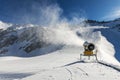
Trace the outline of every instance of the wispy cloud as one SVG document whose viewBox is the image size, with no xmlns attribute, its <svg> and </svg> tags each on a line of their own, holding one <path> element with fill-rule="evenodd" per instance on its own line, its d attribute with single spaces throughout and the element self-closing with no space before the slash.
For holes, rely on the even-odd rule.
<svg viewBox="0 0 120 80">
<path fill-rule="evenodd" d="M 101 18 L 101 20 L 112 20 L 118 18 L 120 18 L 120 8 L 116 8 L 112 10 L 110 11 L 112 12 L 108 13 L 109 14 Z"/>
</svg>

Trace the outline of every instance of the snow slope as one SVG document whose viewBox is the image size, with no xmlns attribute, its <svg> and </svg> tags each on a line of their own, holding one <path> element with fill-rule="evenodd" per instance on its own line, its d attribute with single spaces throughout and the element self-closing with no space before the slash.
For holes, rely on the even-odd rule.
<svg viewBox="0 0 120 80">
<path fill-rule="evenodd" d="M 15 27 L 15 31 L 13 32 L 8 32 L 11 34 L 15 34 L 14 32 L 15 32 L 19 33 L 16 35 L 20 36 L 14 43 L 9 45 L 10 46 L 5 46 L 2 48 L 8 48 L 8 52 L 0 57 L 0 80 L 81 80 L 111 80 L 119 80 L 120 78 L 120 64 L 118 60 L 119 56 L 118 50 L 119 36 L 119 32 L 114 31 L 114 29 L 108 28 L 101 26 L 85 26 L 87 27 L 81 26 L 75 26 L 75 27 L 67 25 L 62 24 L 62 26 L 54 27 L 43 27 L 37 26 L 37 29 L 34 25 L 25 27 L 23 26 Z M 83 53 L 83 44 L 86 40 L 95 44 L 96 48 L 99 62 L 95 62 L 94 56 L 93 58 L 92 56 L 90 62 L 87 57 L 84 57 L 84 61 L 80 61 L 80 57 L 79 55 Z M 35 43 L 36 39 L 44 41 L 46 45 L 33 50 L 29 53 L 24 52 L 21 48 L 32 43 Z M 30 31 L 29 35 L 32 35 L 32 37 L 27 35 L 22 39 L 21 40 L 21 35 L 28 31 L 29 32 Z M 31 34 L 37 33 L 37 38 L 33 35 Z M 7 37 L 9 37 L 9 34 L 7 34 Z M 117 39 L 118 43 L 115 43 Z M 109 34 L 111 35 L 109 37 L 108 33 Z M 114 36 L 114 40 L 112 39 Z"/>
<path fill-rule="evenodd" d="M 94 32 L 95 28 L 91 30 L 92 29 L 88 28 L 85 33 L 85 29 L 84 28 L 82 29 L 73 29 L 73 33 L 75 31 L 79 32 L 79 34 L 82 34 L 79 37 L 81 41 L 82 42 L 87 38 L 85 36 L 89 37 L 88 41 L 92 42 L 93 40 L 98 50 L 98 58 L 100 62 L 100 63 L 91 63 L 91 62 L 86 60 L 89 59 L 84 57 L 84 60 L 87 61 L 86 63 L 79 60 L 79 56 L 83 51 L 83 49 L 82 44 L 84 43 L 79 43 L 81 45 L 76 45 L 76 44 L 69 42 L 71 43 L 67 44 L 60 49 L 48 54 L 34 57 L 28 58 L 10 57 L 4 57 L 0 58 L 0 80 L 81 80 L 79 79 L 84 80 L 119 80 L 120 78 L 120 66 L 119 62 L 115 59 L 114 55 L 115 53 L 113 45 L 103 36 L 102 35 L 100 31 Z M 89 30 L 89 34 L 86 34 L 87 31 L 88 32 Z M 94 58 L 90 58 L 93 60 L 94 62 Z M 81 31 L 84 30 L 84 32 Z M 67 35 L 69 33 L 68 31 Z M 66 34 L 65 32 L 64 36 Z M 102 63 L 105 63 L 103 64 L 100 64 Z M 105 28 L 100 28 L 103 29 Z M 64 40 L 63 41 L 64 43 Z"/>
<path fill-rule="evenodd" d="M 8 60 L 4 59 L 0 60 L 0 67 L 1 65 L 0 72 L 0 79 L 3 80 L 81 80 L 79 79 L 86 80 L 106 80 L 118 80 L 120 79 L 120 75 L 119 71 L 116 70 L 110 67 L 97 63 L 89 63 L 91 62 L 85 63 L 80 61 L 79 58 L 79 54 L 82 50 L 82 47 L 70 46 L 66 46 L 64 49 L 54 52 L 50 54 L 40 56 L 36 57 L 28 58 L 24 58 L 18 59 L 16 57 L 16 61 L 13 57 L 13 60 Z"/>
<path fill-rule="evenodd" d="M 119 46 L 120 42 L 120 36 L 119 38 L 120 33 L 120 32 L 119 32 L 115 29 L 103 29 L 105 30 L 101 30 L 102 35 L 106 37 L 106 38 L 110 43 L 114 45 L 115 53 L 115 55 L 114 55 L 116 59 L 120 62 L 120 52 L 119 54 L 120 50 L 119 47 L 120 49 L 120 44 Z M 108 34 L 109 34 L 109 35 L 108 36 Z"/>
</svg>

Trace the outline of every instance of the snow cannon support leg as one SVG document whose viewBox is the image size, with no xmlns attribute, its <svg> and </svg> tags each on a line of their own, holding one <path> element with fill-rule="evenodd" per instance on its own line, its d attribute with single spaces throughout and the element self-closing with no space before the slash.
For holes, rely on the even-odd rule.
<svg viewBox="0 0 120 80">
<path fill-rule="evenodd" d="M 80 54 L 80 60 L 82 60 L 82 54 Z"/>
<path fill-rule="evenodd" d="M 97 53 L 96 55 L 95 53 L 96 61 L 99 62 L 97 57 Z"/>
<path fill-rule="evenodd" d="M 89 56 L 82 54 L 80 54 L 80 62 L 82 60 L 82 56 L 84 56 L 88 57 L 88 59 L 89 61 L 91 56 L 95 57 L 96 61 L 99 62 L 97 56 L 97 54 L 87 55 Z"/>
<path fill-rule="evenodd" d="M 88 60 L 90 60 L 90 56 L 88 56 Z"/>
</svg>

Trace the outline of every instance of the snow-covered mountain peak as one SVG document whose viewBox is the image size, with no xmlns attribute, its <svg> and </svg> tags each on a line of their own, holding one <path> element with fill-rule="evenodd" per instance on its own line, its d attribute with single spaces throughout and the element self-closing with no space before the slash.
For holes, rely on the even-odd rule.
<svg viewBox="0 0 120 80">
<path fill-rule="evenodd" d="M 0 29 L 3 29 L 4 30 L 11 26 L 13 25 L 9 23 L 5 23 L 2 21 L 0 21 Z"/>
</svg>

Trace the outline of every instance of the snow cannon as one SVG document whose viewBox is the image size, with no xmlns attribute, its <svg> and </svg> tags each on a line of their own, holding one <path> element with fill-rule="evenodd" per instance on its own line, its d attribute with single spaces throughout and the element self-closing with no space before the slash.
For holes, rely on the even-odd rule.
<svg viewBox="0 0 120 80">
<path fill-rule="evenodd" d="M 83 45 L 84 49 L 84 50 L 83 54 L 80 54 L 80 61 L 82 58 L 82 56 L 88 56 L 89 61 L 90 60 L 90 56 L 95 56 L 97 61 L 98 61 L 97 58 L 97 49 L 95 52 L 95 45 L 92 43 L 88 43 L 86 40 Z"/>
</svg>

